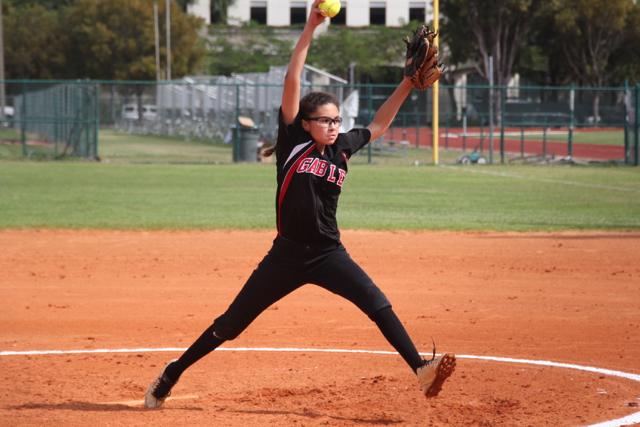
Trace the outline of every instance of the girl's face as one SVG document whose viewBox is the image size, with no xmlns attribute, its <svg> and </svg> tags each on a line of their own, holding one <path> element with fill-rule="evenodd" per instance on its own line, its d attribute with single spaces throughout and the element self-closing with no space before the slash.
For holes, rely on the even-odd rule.
<svg viewBox="0 0 640 427">
<path fill-rule="evenodd" d="M 311 114 L 307 118 L 302 120 L 302 125 L 305 131 L 311 134 L 312 138 L 316 143 L 322 153 L 325 145 L 332 145 L 336 141 L 340 128 L 341 121 L 339 108 L 334 103 L 329 103 L 320 106 Z"/>
</svg>

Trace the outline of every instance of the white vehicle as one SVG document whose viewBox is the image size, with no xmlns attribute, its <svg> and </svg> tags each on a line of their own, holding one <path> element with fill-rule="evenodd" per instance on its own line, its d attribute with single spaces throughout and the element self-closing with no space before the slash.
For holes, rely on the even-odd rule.
<svg viewBox="0 0 640 427">
<path fill-rule="evenodd" d="M 139 120 L 138 105 L 136 104 L 124 104 L 122 112 L 122 118 L 128 120 Z M 142 107 L 142 118 L 146 120 L 155 120 L 157 117 L 157 105 L 145 104 Z"/>
</svg>

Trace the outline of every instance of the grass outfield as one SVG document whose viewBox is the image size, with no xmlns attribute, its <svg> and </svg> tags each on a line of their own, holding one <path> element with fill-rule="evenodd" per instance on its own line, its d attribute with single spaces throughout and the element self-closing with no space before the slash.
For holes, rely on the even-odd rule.
<svg viewBox="0 0 640 427">
<path fill-rule="evenodd" d="M 180 138 L 155 136 L 134 135 L 107 130 L 100 130 L 99 154 L 102 159 L 114 162 L 142 163 L 228 163 L 232 161 L 231 145 L 194 140 L 188 141 Z"/>
<path fill-rule="evenodd" d="M 599 229 L 604 230 L 640 229 L 640 170 L 636 168 L 547 166 L 428 166 L 414 167 L 353 165 L 345 184 L 338 217 L 341 228 L 382 229 L 523 230 Z M 274 228 L 275 168 L 271 165 L 143 165 L 70 162 L 0 162 L 0 228 L 218 229 Z"/>
<path fill-rule="evenodd" d="M 620 146 L 624 145 L 624 130 L 622 129 L 618 130 L 596 131 L 576 129 L 573 134 L 573 143 L 584 144 L 611 145 Z M 547 140 L 551 141 L 568 142 L 568 131 L 553 131 L 547 134 Z M 543 137 L 542 132 L 525 132 L 524 139 L 540 141 Z M 511 140 L 515 137 L 511 136 Z"/>
</svg>

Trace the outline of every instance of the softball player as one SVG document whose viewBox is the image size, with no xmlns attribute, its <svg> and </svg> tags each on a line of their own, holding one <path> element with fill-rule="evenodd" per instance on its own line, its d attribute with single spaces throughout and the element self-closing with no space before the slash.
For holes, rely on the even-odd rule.
<svg viewBox="0 0 640 427">
<path fill-rule="evenodd" d="M 405 78 L 377 112 L 372 123 L 366 128 L 339 133 L 341 121 L 338 101 L 329 93 L 313 92 L 300 99 L 300 77 L 314 30 L 325 18 L 317 8 L 321 0 L 315 0 L 309 18 L 292 54 L 285 79 L 277 140 L 275 147 L 277 172 L 276 215 L 278 232 L 271 249 L 257 267 L 229 307 L 186 351 L 179 359 L 171 361 L 149 387 L 145 396 L 145 406 L 151 409 L 160 407 L 184 371 L 190 366 L 226 341 L 234 339 L 259 315 L 272 304 L 307 283 L 316 284 L 352 302 L 370 318 L 416 374 L 423 393 L 428 397 L 437 395 L 444 381 L 455 369 L 455 356 L 451 354 L 435 357 L 426 361 L 422 359 L 384 294 L 351 258 L 341 242 L 336 220 L 336 210 L 341 189 L 347 176 L 349 158 L 371 140 L 383 135 L 411 90 L 412 84 Z"/>
</svg>

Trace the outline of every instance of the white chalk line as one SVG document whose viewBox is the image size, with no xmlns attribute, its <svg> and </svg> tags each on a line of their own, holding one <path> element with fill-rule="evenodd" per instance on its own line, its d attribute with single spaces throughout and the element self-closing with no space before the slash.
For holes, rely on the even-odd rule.
<svg viewBox="0 0 640 427">
<path fill-rule="evenodd" d="M 144 404 L 143 398 L 138 400 L 113 401 L 109 402 L 102 402 L 99 404 L 106 405 L 122 405 L 135 407 L 140 406 Z M 186 400 L 194 400 L 200 397 L 197 395 L 194 394 L 190 395 L 170 396 L 165 401 Z"/>
<path fill-rule="evenodd" d="M 640 382 L 640 374 L 588 366 L 542 360 L 522 359 L 492 356 L 464 355 L 455 355 L 459 359 L 482 360 L 504 363 L 523 364 L 570 369 L 617 377 Z M 14 351 L 0 351 L 0 357 L 23 356 L 61 355 L 86 354 L 146 353 L 167 352 L 184 352 L 187 348 L 169 347 L 163 348 L 138 348 L 104 349 L 48 350 Z M 360 354 L 389 355 L 397 355 L 398 352 L 377 350 L 306 348 L 287 347 L 283 348 L 263 347 L 219 347 L 215 351 L 250 352 L 291 352 L 314 353 L 337 353 Z M 617 427 L 640 423 L 640 411 L 624 417 L 591 425 L 587 427 Z M 125 402 L 111 402 L 123 404 L 137 404 L 143 401 L 127 401 Z M 192 399 L 198 397 L 193 395 L 178 397 L 184 399 Z M 424 356 L 428 356 L 432 353 L 420 353 Z"/>
<path fill-rule="evenodd" d="M 440 165 L 441 168 L 452 169 L 463 172 L 483 174 L 507 178 L 511 178 L 542 182 L 554 184 L 562 184 L 572 186 L 595 189 L 618 191 L 625 192 L 640 193 L 640 189 L 634 188 L 613 186 L 596 184 L 591 184 L 565 180 L 556 180 L 548 178 L 543 178 L 504 172 L 499 172 L 487 170 L 483 170 L 476 168 L 463 167 L 448 165 Z"/>
</svg>

